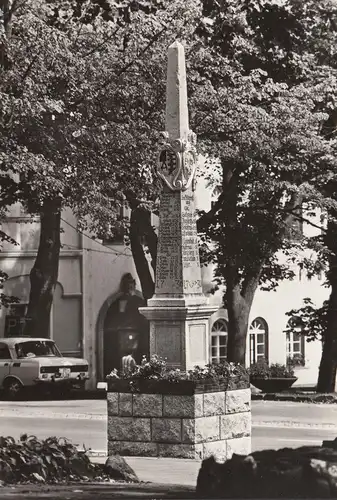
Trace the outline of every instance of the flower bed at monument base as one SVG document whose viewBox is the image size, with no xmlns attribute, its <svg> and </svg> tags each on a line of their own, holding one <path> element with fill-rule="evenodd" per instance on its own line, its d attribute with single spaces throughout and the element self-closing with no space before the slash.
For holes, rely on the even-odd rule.
<svg viewBox="0 0 337 500">
<path fill-rule="evenodd" d="M 111 455 L 165 457 L 203 459 L 212 455 L 222 461 L 231 457 L 233 453 L 248 454 L 251 448 L 251 417 L 250 406 L 251 396 L 248 378 L 236 377 L 223 384 L 210 381 L 196 381 L 184 380 L 172 382 L 165 380 L 144 380 L 137 387 L 137 392 L 133 392 L 125 380 L 117 379 L 109 380 L 107 397 L 108 413 L 108 454 Z"/>
</svg>

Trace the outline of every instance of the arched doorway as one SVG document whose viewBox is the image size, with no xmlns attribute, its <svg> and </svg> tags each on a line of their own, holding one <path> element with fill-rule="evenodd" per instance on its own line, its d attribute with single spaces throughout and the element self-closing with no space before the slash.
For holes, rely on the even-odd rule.
<svg viewBox="0 0 337 500">
<path fill-rule="evenodd" d="M 123 356 L 132 352 L 137 363 L 140 363 L 142 356 L 149 354 L 149 324 L 145 317 L 139 313 L 139 307 L 145 306 L 145 301 L 135 293 L 135 281 L 129 273 L 123 276 L 121 284 L 121 292 L 107 310 L 103 326 L 103 371 L 104 379 L 114 368 L 120 369 L 121 360 Z"/>
</svg>

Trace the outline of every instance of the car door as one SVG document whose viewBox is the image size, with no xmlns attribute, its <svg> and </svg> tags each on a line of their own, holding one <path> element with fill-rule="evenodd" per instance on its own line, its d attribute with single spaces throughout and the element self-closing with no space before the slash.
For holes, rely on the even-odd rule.
<svg viewBox="0 0 337 500">
<path fill-rule="evenodd" d="M 1 387 L 6 376 L 9 374 L 11 361 L 12 361 L 10 352 L 7 344 L 2 342 L 0 342 L 0 387 Z"/>
</svg>

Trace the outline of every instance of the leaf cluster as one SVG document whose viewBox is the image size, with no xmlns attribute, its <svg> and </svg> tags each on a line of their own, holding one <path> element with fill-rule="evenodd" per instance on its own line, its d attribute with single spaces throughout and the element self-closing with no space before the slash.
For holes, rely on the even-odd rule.
<svg viewBox="0 0 337 500">
<path fill-rule="evenodd" d="M 87 481 L 90 479 L 98 481 L 109 480 L 108 477 L 99 466 L 91 463 L 86 451 L 80 451 L 71 443 L 67 439 L 52 437 L 42 440 L 34 436 L 30 436 L 23 434 L 18 441 L 11 437 L 0 437 L 0 480 L 7 484 L 30 483 L 56 483 L 76 481 Z"/>
<path fill-rule="evenodd" d="M 323 305 L 319 307 L 315 306 L 311 299 L 307 297 L 303 301 L 303 306 L 300 308 L 291 310 L 285 314 L 291 318 L 295 318 L 295 320 L 289 322 L 286 331 L 299 334 L 305 336 L 308 342 L 316 340 L 324 341 L 325 332 L 327 331 L 328 316 L 329 310 L 329 305 L 328 301 L 324 301 Z"/>
<path fill-rule="evenodd" d="M 258 362 L 251 364 L 248 370 L 251 378 L 261 378 L 265 379 L 274 378 L 292 378 L 294 375 L 294 371 L 292 367 L 277 363 L 269 365 L 266 360 L 259 360 Z"/>
</svg>

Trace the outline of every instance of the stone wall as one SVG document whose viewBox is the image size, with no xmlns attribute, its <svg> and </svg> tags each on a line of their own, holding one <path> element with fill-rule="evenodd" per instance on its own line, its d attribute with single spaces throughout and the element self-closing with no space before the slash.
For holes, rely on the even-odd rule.
<svg viewBox="0 0 337 500">
<path fill-rule="evenodd" d="M 251 450 L 251 418 L 250 389 L 233 390 L 187 395 L 153 394 L 109 392 L 107 396 L 108 412 L 108 455 L 118 454 L 126 456 L 142 456 L 202 459 L 212 455 L 218 460 L 222 461 L 231 457 L 233 453 L 248 454 Z"/>
</svg>

